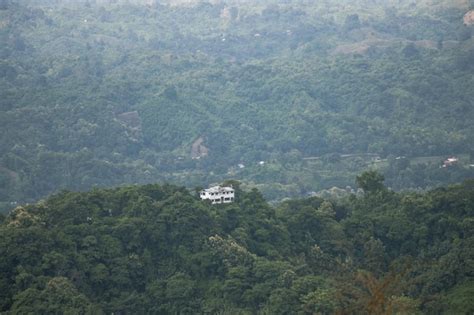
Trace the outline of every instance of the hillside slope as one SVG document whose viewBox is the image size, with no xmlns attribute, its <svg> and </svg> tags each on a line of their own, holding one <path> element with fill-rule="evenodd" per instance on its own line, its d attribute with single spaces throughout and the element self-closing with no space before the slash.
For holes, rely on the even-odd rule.
<svg viewBox="0 0 474 315">
<path fill-rule="evenodd" d="M 472 177 L 473 127 L 473 49 L 472 28 L 462 24 L 466 7 L 427 6 L 411 7 L 406 2 L 398 7 L 375 6 L 370 10 L 366 2 L 305 4 L 296 1 L 278 5 L 264 2 L 253 5 L 202 4 L 187 6 L 76 3 L 62 6 L 33 5 L 27 6 L 6 0 L 1 7 L 0 88 L 0 199 L 3 203 L 32 201 L 63 188 L 78 190 L 128 183 L 145 183 L 164 180 L 189 186 L 206 184 L 233 177 L 261 187 L 268 197 L 275 198 L 303 194 L 336 185 L 350 185 L 355 174 L 369 167 L 365 161 L 352 160 L 338 165 L 340 155 L 372 153 L 388 159 L 391 164 L 382 168 L 393 188 L 424 188 Z M 434 165 L 426 165 L 421 170 L 413 165 L 401 167 L 394 159 L 400 156 L 413 157 L 440 156 Z M 437 169 L 445 157 L 462 154 L 468 157 L 459 168 L 442 173 Z M 192 144 L 200 138 L 208 153 L 204 159 L 193 159 Z M 304 162 L 307 157 L 322 157 L 325 162 L 321 168 Z M 392 176 L 393 169 L 404 176 Z M 239 172 L 238 163 L 247 167 Z M 341 176 L 333 170 L 345 170 Z M 259 168 L 260 160 L 268 164 Z"/>
<path fill-rule="evenodd" d="M 132 186 L 113 189 L 97 189 L 84 193 L 63 192 L 37 204 L 17 208 L 0 223 L 0 311 L 6 314 L 29 313 L 150 313 L 315 314 L 370 314 L 390 309 L 397 313 L 422 314 L 467 314 L 473 311 L 473 236 L 474 182 L 470 182 L 421 194 L 398 194 L 388 191 L 374 173 L 365 173 L 357 180 L 366 190 L 366 196 L 331 202 L 316 198 L 289 200 L 275 207 L 268 205 L 257 190 L 243 192 L 234 181 L 238 201 L 227 205 L 210 205 L 182 187 L 163 185 Z"/>
</svg>

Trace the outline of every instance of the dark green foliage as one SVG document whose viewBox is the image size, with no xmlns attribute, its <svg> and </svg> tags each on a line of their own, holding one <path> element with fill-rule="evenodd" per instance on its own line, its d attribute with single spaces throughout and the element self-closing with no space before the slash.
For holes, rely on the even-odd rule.
<svg viewBox="0 0 474 315">
<path fill-rule="evenodd" d="M 385 190 L 385 187 L 383 182 L 384 180 L 384 176 L 375 171 L 368 171 L 361 174 L 362 175 L 356 177 L 356 183 L 358 187 L 364 190 L 364 192 L 370 193 L 374 193 L 379 192 Z"/>
<path fill-rule="evenodd" d="M 73 284 L 67 278 L 61 277 L 56 277 L 50 279 L 43 290 L 38 290 L 33 288 L 29 288 L 20 293 L 14 298 L 14 302 L 11 308 L 11 313 L 21 313 L 64 314 L 84 314 L 91 310 L 92 306 L 90 302 L 83 294 L 79 293 Z"/>
<path fill-rule="evenodd" d="M 381 184 L 381 177 L 375 173 L 360 175 L 359 180 L 377 184 L 364 195 L 330 202 L 317 198 L 290 200 L 274 207 L 267 204 L 257 190 L 243 192 L 236 181 L 231 182 L 237 188 L 238 202 L 225 205 L 213 205 L 200 200 L 186 189 L 168 185 L 131 186 L 113 189 L 95 189 L 85 193 L 63 192 L 37 204 L 18 207 L 0 223 L 0 311 L 7 313 L 81 314 L 128 313 L 194 314 L 198 313 L 309 314 L 355 313 L 368 314 L 391 310 L 413 314 L 427 313 L 460 314 L 472 312 L 474 306 L 471 299 L 473 287 L 472 268 L 474 185 L 472 181 L 422 194 L 408 193 L 401 194 L 389 193 Z"/>
</svg>

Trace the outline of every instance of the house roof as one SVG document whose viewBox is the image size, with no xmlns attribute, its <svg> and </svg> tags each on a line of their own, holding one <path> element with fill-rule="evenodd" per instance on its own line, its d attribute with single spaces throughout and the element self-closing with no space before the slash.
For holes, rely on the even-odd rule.
<svg viewBox="0 0 474 315">
<path fill-rule="evenodd" d="M 203 190 L 205 192 L 215 193 L 228 192 L 234 192 L 234 189 L 231 187 L 224 187 L 218 186 L 214 186 Z"/>
</svg>

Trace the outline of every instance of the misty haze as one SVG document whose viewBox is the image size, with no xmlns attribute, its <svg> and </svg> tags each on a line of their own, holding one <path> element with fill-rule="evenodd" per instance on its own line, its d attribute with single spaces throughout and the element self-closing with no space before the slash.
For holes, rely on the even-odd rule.
<svg viewBox="0 0 474 315">
<path fill-rule="evenodd" d="M 321 0 L 210 0 L 0 0 L 0 258 L 0 313 L 15 314 L 474 314 L 474 100 L 474 0 Z"/>
</svg>

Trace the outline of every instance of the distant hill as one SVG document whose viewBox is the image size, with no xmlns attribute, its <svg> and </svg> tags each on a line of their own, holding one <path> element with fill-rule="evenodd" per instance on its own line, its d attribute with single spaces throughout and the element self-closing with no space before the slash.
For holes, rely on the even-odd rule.
<svg viewBox="0 0 474 315">
<path fill-rule="evenodd" d="M 0 92 L 0 208 L 5 211 L 17 202 L 32 202 L 61 189 L 84 190 L 100 186 L 167 181 L 188 186 L 205 185 L 231 178 L 242 180 L 248 186 L 261 188 L 267 198 L 277 200 L 284 197 L 299 196 L 336 186 L 353 186 L 353 177 L 365 169 L 379 169 L 386 174 L 388 185 L 395 189 L 422 189 L 460 181 L 473 176 L 474 127 L 472 62 L 474 54 L 472 26 L 463 25 L 466 6 L 431 6 L 427 3 L 363 1 L 313 2 L 289 1 L 283 3 L 261 2 L 244 5 L 208 2 L 190 6 L 137 5 L 132 0 L 126 3 L 91 1 L 57 6 L 58 1 L 3 1 L 0 13 Z M 444 158 L 455 155 L 464 157 L 456 167 L 440 170 Z M 193 143 L 201 137 L 199 160 L 192 153 Z M 378 161 L 361 158 L 361 154 L 378 155 Z M 424 157 L 429 163 L 414 163 Z"/>
</svg>

